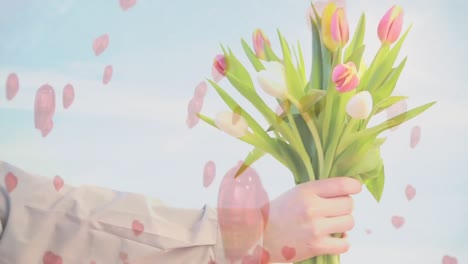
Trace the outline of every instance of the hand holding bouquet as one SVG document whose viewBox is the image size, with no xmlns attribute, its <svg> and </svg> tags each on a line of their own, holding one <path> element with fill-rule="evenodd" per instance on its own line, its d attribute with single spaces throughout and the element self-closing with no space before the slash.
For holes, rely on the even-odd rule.
<svg viewBox="0 0 468 264">
<path fill-rule="evenodd" d="M 253 150 L 249 153 L 237 172 L 236 177 L 266 154 L 271 155 L 290 170 L 294 177 L 296 184 L 339 176 L 351 176 L 361 181 L 379 202 L 383 191 L 385 174 L 383 159 L 380 154 L 380 148 L 385 141 L 380 134 L 417 116 L 432 106 L 434 102 L 417 107 L 374 126 L 369 126 L 369 121 L 377 114 L 407 98 L 403 96 L 394 96 L 393 93 L 406 62 L 406 58 L 396 64 L 397 57 L 410 28 L 403 32 L 403 9 L 395 5 L 385 14 L 377 28 L 381 46 L 368 68 L 363 59 L 366 47 L 364 43 L 366 18 L 362 15 L 351 39 L 345 9 L 338 4 L 331 2 L 321 6 L 320 11 L 312 4 L 310 24 L 312 31 L 312 71 L 306 74 L 301 45 L 290 45 L 278 30 L 278 36 L 281 47 L 281 55 L 275 53 L 269 40 L 260 29 L 253 33 L 253 49 L 242 39 L 242 46 L 257 74 L 253 77 L 230 49 L 222 48 L 223 54 L 216 57 L 214 62 L 215 78 L 208 81 L 231 110 L 219 114 L 213 119 L 199 113 L 201 99 L 194 98 L 191 102 L 192 111 L 205 122 L 253 146 Z M 269 127 L 263 127 L 216 82 L 223 77 L 227 78 L 234 88 L 252 104 L 268 123 Z M 278 113 L 271 109 L 260 96 L 254 84 L 254 77 L 258 80 L 259 86 L 268 94 L 275 97 L 282 112 Z M 321 256 L 303 263 L 339 263 L 339 256 Z M 191 117 L 188 121 L 193 125 L 196 121 Z"/>
</svg>

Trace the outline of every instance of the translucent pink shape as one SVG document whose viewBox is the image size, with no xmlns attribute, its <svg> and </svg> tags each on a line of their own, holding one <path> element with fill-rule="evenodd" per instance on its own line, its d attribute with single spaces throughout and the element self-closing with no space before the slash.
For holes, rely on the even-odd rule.
<svg viewBox="0 0 468 264">
<path fill-rule="evenodd" d="M 216 166 L 214 162 L 213 161 L 209 161 L 205 164 L 204 168 L 203 183 L 203 185 L 205 188 L 210 186 L 215 178 L 216 174 Z"/>
<path fill-rule="evenodd" d="M 416 190 L 413 186 L 409 185 L 408 185 L 405 190 L 405 194 L 408 200 L 409 201 L 410 201 L 414 198 L 416 194 Z"/>
<path fill-rule="evenodd" d="M 203 98 L 193 97 L 189 102 L 187 109 L 187 114 L 186 123 L 189 128 L 192 128 L 198 123 L 199 119 L 197 113 L 200 113 L 203 105 Z"/>
<path fill-rule="evenodd" d="M 74 91 L 74 87 L 70 84 L 68 84 L 64 87 L 63 92 L 63 107 L 66 109 L 68 109 L 72 104 L 74 100 L 75 95 Z"/>
<path fill-rule="evenodd" d="M 372 230 L 371 229 L 366 229 L 365 231 L 367 235 L 368 233 L 368 235 L 372 233 Z"/>
<path fill-rule="evenodd" d="M 53 116 L 55 112 L 55 92 L 52 86 L 45 84 L 38 89 L 36 93 L 35 102 L 35 128 L 41 130 L 49 130 L 49 133 L 53 124 L 51 124 Z"/>
<path fill-rule="evenodd" d="M 414 148 L 419 144 L 421 136 L 421 128 L 418 126 L 416 126 L 412 128 L 411 132 L 410 143 L 410 147 L 413 148 Z"/>
<path fill-rule="evenodd" d="M 5 175 L 5 176 L 4 180 L 7 192 L 10 193 L 17 187 L 18 183 L 18 179 L 13 173 L 9 172 Z"/>
<path fill-rule="evenodd" d="M 457 258 L 447 255 L 445 255 L 442 260 L 442 263 L 445 264 L 458 264 L 458 262 Z"/>
<path fill-rule="evenodd" d="M 51 119 L 47 120 L 45 127 L 44 127 L 41 129 L 40 129 L 42 136 L 43 137 L 47 137 L 52 130 L 54 125 L 53 121 L 54 120 Z"/>
<path fill-rule="evenodd" d="M 200 99 L 204 99 L 205 95 L 206 95 L 207 89 L 208 88 L 206 82 L 200 82 L 195 89 L 194 96 L 194 98 Z"/>
<path fill-rule="evenodd" d="M 50 251 L 46 251 L 44 255 L 42 260 L 43 262 L 43 264 L 63 264 L 63 262 L 62 258 L 58 255 L 57 255 Z"/>
<path fill-rule="evenodd" d="M 53 182 L 54 187 L 56 191 L 60 191 L 63 188 L 64 184 L 64 180 L 59 176 L 55 176 Z"/>
<path fill-rule="evenodd" d="M 406 100 L 401 100 L 393 105 L 387 109 L 386 114 L 387 112 L 387 119 L 390 119 L 399 115 L 407 111 L 407 107 L 408 108 Z M 394 131 L 399 127 L 397 126 L 398 127 L 394 127 L 390 130 Z"/>
<path fill-rule="evenodd" d="M 397 229 L 401 228 L 404 225 L 405 221 L 404 217 L 398 216 L 393 216 L 391 220 L 392 221 L 392 225 Z"/>
<path fill-rule="evenodd" d="M 290 247 L 286 246 L 285 245 L 282 249 L 282 256 L 286 259 L 284 260 L 288 261 L 296 256 L 296 252 L 295 248 Z"/>
<path fill-rule="evenodd" d="M 93 50 L 96 56 L 98 56 L 104 52 L 107 48 L 109 44 L 109 35 L 107 34 L 103 34 L 95 39 L 93 43 Z"/>
<path fill-rule="evenodd" d="M 270 262 L 270 256 L 269 252 L 262 247 L 258 245 L 257 246 L 252 254 L 253 255 L 247 255 L 243 257 L 241 263 L 244 264 L 269 264 Z"/>
<path fill-rule="evenodd" d="M 220 73 L 219 72 L 215 66 L 213 65 L 211 73 L 212 75 L 213 80 L 217 83 L 221 81 L 222 80 L 224 76 Z"/>
<path fill-rule="evenodd" d="M 6 86 L 6 96 L 7 100 L 12 100 L 17 94 L 19 90 L 19 79 L 16 73 L 12 73 L 7 77 Z"/>
<path fill-rule="evenodd" d="M 240 260 L 257 241 L 261 236 L 268 220 L 269 206 L 268 196 L 256 171 L 249 166 L 238 178 L 234 179 L 236 173 L 243 163 L 239 161 L 238 165 L 228 171 L 222 180 L 218 195 L 218 219 L 222 235 L 226 258 L 232 261 Z"/>
<path fill-rule="evenodd" d="M 191 117 L 187 117 L 186 121 L 186 125 L 191 129 L 197 125 L 199 121 L 199 117 L 195 116 L 189 116 Z"/>
<path fill-rule="evenodd" d="M 128 259 L 128 254 L 125 252 L 121 251 L 119 254 L 119 256 L 120 260 L 124 261 Z"/>
<path fill-rule="evenodd" d="M 134 6 L 137 2 L 137 0 L 120 0 L 120 5 L 122 9 L 123 10 L 125 11 L 129 9 Z"/>
<path fill-rule="evenodd" d="M 104 70 L 103 79 L 102 81 L 104 85 L 106 85 L 111 81 L 113 74 L 113 67 L 111 65 L 107 65 L 109 66 L 106 66 Z"/>
<path fill-rule="evenodd" d="M 135 220 L 132 222 L 132 226 L 133 234 L 134 232 L 135 236 L 138 236 L 144 232 L 144 227 L 143 223 L 139 222 L 141 221 Z"/>
</svg>

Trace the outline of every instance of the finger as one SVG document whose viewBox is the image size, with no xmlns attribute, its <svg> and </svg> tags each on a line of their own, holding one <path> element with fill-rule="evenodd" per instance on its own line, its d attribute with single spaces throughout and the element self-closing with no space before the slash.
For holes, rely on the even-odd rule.
<svg viewBox="0 0 468 264">
<path fill-rule="evenodd" d="M 351 214 L 354 208 L 354 201 L 352 197 L 348 196 L 341 196 L 343 197 L 338 197 L 326 199 L 321 200 L 324 207 L 323 214 L 322 216 L 327 217 L 335 217 L 347 215 Z"/>
<path fill-rule="evenodd" d="M 336 178 L 331 178 L 317 181 L 309 182 L 304 185 L 304 189 L 305 188 L 313 192 L 317 195 L 323 198 L 331 198 L 335 197 L 351 195 L 359 193 L 362 189 L 361 184 L 358 180 L 348 177 L 334 177 Z"/>
<path fill-rule="evenodd" d="M 321 222 L 320 226 L 323 233 L 321 234 L 326 236 L 337 233 L 343 233 L 351 230 L 354 228 L 355 222 L 353 216 L 349 215 L 345 215 L 345 216 L 334 217 L 328 218 L 323 218 L 318 220 L 316 220 Z"/>
<path fill-rule="evenodd" d="M 319 240 L 315 244 L 312 249 L 314 254 L 321 255 L 337 255 L 345 253 L 349 250 L 350 246 L 350 244 L 347 238 L 346 238 L 324 237 Z"/>
</svg>

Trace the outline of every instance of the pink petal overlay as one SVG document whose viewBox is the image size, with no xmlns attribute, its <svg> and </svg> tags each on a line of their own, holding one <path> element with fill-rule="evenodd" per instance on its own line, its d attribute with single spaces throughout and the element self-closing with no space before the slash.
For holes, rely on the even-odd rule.
<svg viewBox="0 0 468 264">
<path fill-rule="evenodd" d="M 234 180 L 234 176 L 244 163 L 239 161 L 238 165 L 230 169 L 224 177 L 221 183 L 218 195 L 218 219 L 220 226 L 226 257 L 232 261 L 240 260 L 257 241 L 261 236 L 268 220 L 268 196 L 257 173 L 253 168 L 249 167 Z"/>
<path fill-rule="evenodd" d="M 64 181 L 61 177 L 57 175 L 57 176 L 54 177 L 53 184 L 56 191 L 60 191 L 63 187 L 64 185 Z"/>
<path fill-rule="evenodd" d="M 211 72 L 212 77 L 213 79 L 216 83 L 220 82 L 223 78 L 224 76 L 220 73 L 218 71 L 214 65 L 213 66 Z"/>
<path fill-rule="evenodd" d="M 413 148 L 414 148 L 419 144 L 421 136 L 421 128 L 418 126 L 416 126 L 412 128 L 411 132 L 410 143 L 410 147 Z"/>
<path fill-rule="evenodd" d="M 128 254 L 125 252 L 121 251 L 119 254 L 119 259 L 123 261 L 127 260 L 128 258 Z"/>
<path fill-rule="evenodd" d="M 188 117 L 187 117 L 186 121 L 186 125 L 191 129 L 197 125 L 199 121 L 199 117 L 197 116 L 190 116 Z"/>
<path fill-rule="evenodd" d="M 68 84 L 64 87 L 63 92 L 63 107 L 66 109 L 68 109 L 72 104 L 74 100 L 75 95 L 74 91 L 74 87 L 70 84 Z"/>
<path fill-rule="evenodd" d="M 144 231 L 144 227 L 143 223 L 139 222 L 141 221 L 135 220 L 132 222 L 132 226 L 133 234 L 134 232 L 135 236 L 137 236 L 141 235 Z"/>
<path fill-rule="evenodd" d="M 7 100 L 12 100 L 17 94 L 19 90 L 19 79 L 16 73 L 10 73 L 12 74 L 8 75 L 6 83 L 6 96 Z"/>
<path fill-rule="evenodd" d="M 43 256 L 42 262 L 43 260 L 43 264 L 62 264 L 63 262 L 62 258 L 58 255 L 57 255 L 50 251 L 47 251 Z"/>
<path fill-rule="evenodd" d="M 53 128 L 54 124 L 52 119 L 48 119 L 50 120 L 47 120 L 45 127 L 44 127 L 41 129 L 40 129 L 42 137 L 47 137 Z"/>
<path fill-rule="evenodd" d="M 203 98 L 195 97 L 194 96 L 189 102 L 187 109 L 187 114 L 186 123 L 187 125 L 190 129 L 194 127 L 199 122 L 199 118 L 197 114 L 201 111 L 203 104 Z"/>
<path fill-rule="evenodd" d="M 5 175 L 4 180 L 7 192 L 10 193 L 17 187 L 18 183 L 18 179 L 13 173 L 9 172 Z"/>
<path fill-rule="evenodd" d="M 215 262 L 212 258 L 208 263 L 209 264 L 217 264 L 216 261 Z"/>
<path fill-rule="evenodd" d="M 282 256 L 286 259 L 284 260 L 288 261 L 295 257 L 296 256 L 296 252 L 295 248 L 284 246 L 282 249 Z"/>
<path fill-rule="evenodd" d="M 120 0 L 120 7 L 125 11 L 133 7 L 137 2 L 137 0 Z"/>
<path fill-rule="evenodd" d="M 204 169 L 203 185 L 205 188 L 210 186 L 212 183 L 215 177 L 216 173 L 216 167 L 214 162 L 212 161 L 210 161 L 205 164 Z"/>
<path fill-rule="evenodd" d="M 387 112 L 387 119 L 390 119 L 406 112 L 408 107 L 407 102 L 406 100 L 401 100 L 393 105 L 387 109 L 386 114 Z M 393 131 L 397 129 L 399 127 L 395 127 L 391 129 Z"/>
<path fill-rule="evenodd" d="M 53 88 L 49 85 L 45 84 L 38 89 L 36 93 L 35 102 L 35 112 L 34 114 L 35 128 L 41 130 L 51 130 L 52 126 L 51 121 L 55 112 L 55 92 Z"/>
<path fill-rule="evenodd" d="M 103 78 L 102 81 L 104 85 L 106 85 L 111 81 L 113 74 L 113 69 L 112 65 L 107 65 L 104 70 Z"/>
<path fill-rule="evenodd" d="M 445 255 L 442 260 L 442 264 L 458 264 L 458 262 L 457 258 L 447 255 Z"/>
<path fill-rule="evenodd" d="M 208 87 L 206 82 L 200 82 L 195 89 L 194 95 L 194 99 L 195 98 L 203 100 L 206 94 Z"/>
<path fill-rule="evenodd" d="M 90 264 L 97 264 L 96 261 L 90 261 Z"/>
<path fill-rule="evenodd" d="M 370 229 L 366 229 L 365 232 L 367 235 L 372 234 L 372 230 Z"/>
<path fill-rule="evenodd" d="M 391 220 L 392 221 L 392 225 L 397 229 L 401 228 L 404 224 L 405 223 L 405 219 L 403 217 L 399 216 L 393 216 Z"/>
<path fill-rule="evenodd" d="M 262 247 L 258 245 L 257 245 L 252 255 L 247 255 L 243 257 L 242 258 L 242 264 L 269 264 L 270 262 L 270 256 L 269 252 Z"/>
<path fill-rule="evenodd" d="M 93 50 L 96 56 L 98 56 L 102 54 L 107 48 L 109 44 L 109 36 L 108 34 L 104 34 L 100 36 L 93 41 Z"/>
<path fill-rule="evenodd" d="M 416 194 L 416 190 L 413 186 L 409 185 L 408 185 L 405 190 L 405 194 L 408 200 L 409 201 L 410 201 L 414 198 Z"/>
</svg>

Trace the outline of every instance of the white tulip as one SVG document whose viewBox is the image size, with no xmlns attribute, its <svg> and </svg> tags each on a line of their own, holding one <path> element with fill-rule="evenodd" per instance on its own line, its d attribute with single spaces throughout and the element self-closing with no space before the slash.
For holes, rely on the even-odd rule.
<svg viewBox="0 0 468 264">
<path fill-rule="evenodd" d="M 260 71 L 258 74 L 258 80 L 260 85 L 264 91 L 270 95 L 275 97 L 279 99 L 286 99 L 287 95 L 287 85 L 285 67 L 281 63 L 274 61 L 270 62 L 264 62 L 265 70 Z"/>
<path fill-rule="evenodd" d="M 367 91 L 363 91 L 356 94 L 351 98 L 347 104 L 346 109 L 347 113 L 353 118 L 358 119 L 367 119 L 369 116 L 372 110 L 373 106 L 373 100 L 371 94 Z"/>
<path fill-rule="evenodd" d="M 218 128 L 230 135 L 237 138 L 243 137 L 247 132 L 248 128 L 248 125 L 245 119 L 241 116 L 239 114 L 227 111 L 223 111 L 225 112 L 221 112 L 216 115 L 215 122 Z"/>
</svg>

